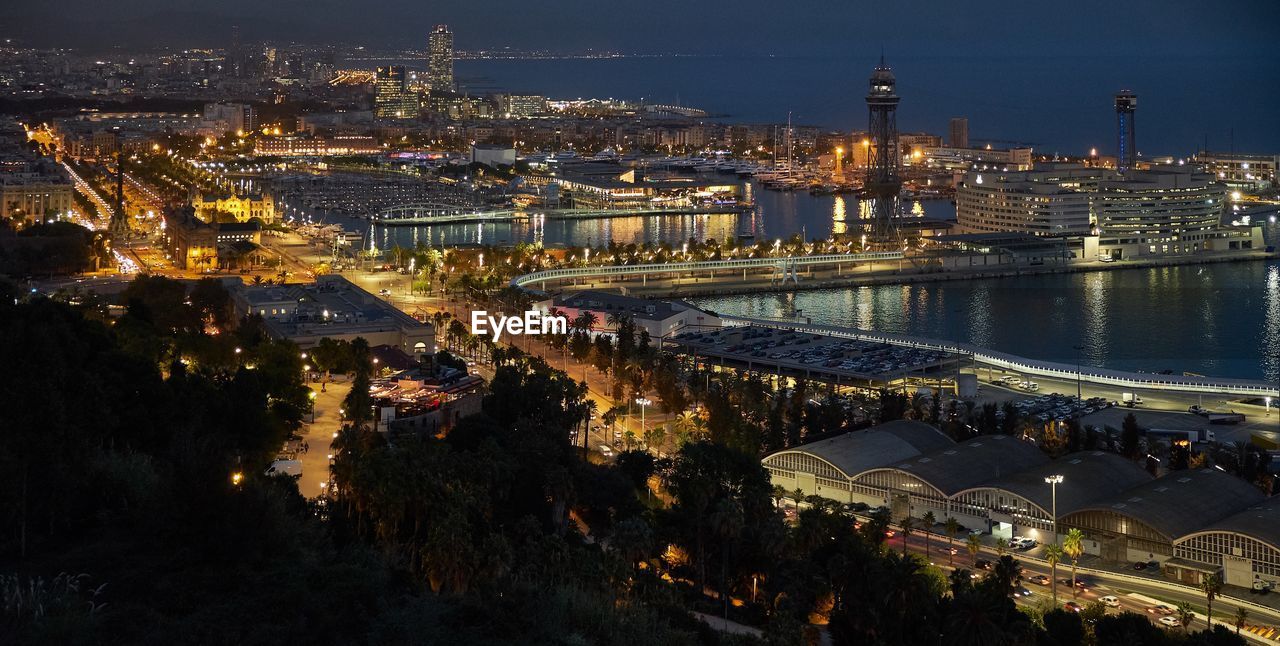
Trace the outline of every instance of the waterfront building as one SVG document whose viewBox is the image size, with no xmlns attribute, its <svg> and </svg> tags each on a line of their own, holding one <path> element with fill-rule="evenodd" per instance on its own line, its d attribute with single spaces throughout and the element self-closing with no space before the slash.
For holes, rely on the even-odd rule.
<svg viewBox="0 0 1280 646">
<path fill-rule="evenodd" d="M 1086 236 L 1084 257 L 1091 258 L 1101 254 L 1116 258 L 1150 255 L 1183 254 L 1230 248 L 1251 248 L 1258 245 L 1253 232 L 1224 228 L 1221 221 L 1227 197 L 1226 187 L 1209 174 L 1184 166 L 1156 166 L 1144 170 L 1132 169 L 1125 173 L 1100 167 L 1050 163 L 1038 165 L 1034 170 L 1019 172 L 968 171 L 957 185 L 957 224 L 960 231 L 968 233 L 1021 233 L 1042 236 Z"/>
<path fill-rule="evenodd" d="M 281 136 L 260 136 L 255 141 L 255 155 L 292 157 L 303 156 L 335 156 L 381 153 L 381 148 L 374 137 L 361 135 L 338 135 L 330 137 L 318 137 L 302 135 L 285 135 Z"/>
<path fill-rule="evenodd" d="M 1113 563 L 1127 563 L 1155 560 L 1172 567 L 1164 568 L 1166 576 L 1198 583 L 1200 575 L 1215 570 L 1208 555 L 1195 555 L 1205 561 L 1168 562 L 1175 556 L 1174 543 L 1261 502 L 1267 497 L 1249 482 L 1216 469 L 1178 470 L 1111 496 L 1100 498 L 1075 511 L 1060 514 L 1060 526 L 1080 529 L 1085 538 L 1083 547 L 1086 553 Z M 1058 491 L 1065 491 L 1068 487 L 1064 483 Z"/>
<path fill-rule="evenodd" d="M 720 318 L 679 300 L 652 300 L 593 290 L 587 290 L 561 295 L 535 304 L 535 308 L 546 314 L 559 314 L 568 320 L 571 327 L 573 321 L 584 312 L 591 312 L 597 321 L 590 332 L 612 335 L 616 333 L 618 323 L 624 318 L 629 319 L 636 327 L 637 334 L 644 330 L 655 342 L 687 328 L 702 329 L 721 326 Z"/>
<path fill-rule="evenodd" d="M 958 228 L 964 233 L 1021 233 L 1039 236 L 1088 236 L 1091 231 L 1090 197 L 1088 193 L 1052 182 L 1042 181 L 1038 175 L 1028 172 L 1001 173 L 970 170 L 956 186 L 956 207 Z"/>
<path fill-rule="evenodd" d="M 243 223 L 255 218 L 263 223 L 272 223 L 275 219 L 274 201 L 270 195 L 259 193 L 240 195 L 233 188 L 229 193 L 211 194 L 197 193 L 192 196 L 191 204 L 194 209 L 195 216 L 205 222 L 228 221 Z"/>
<path fill-rule="evenodd" d="M 579 163 L 562 165 L 553 175 L 522 175 L 522 179 L 531 186 L 543 187 L 556 183 L 563 204 L 574 208 L 595 209 L 625 209 L 680 208 L 736 204 L 741 197 L 742 183 L 728 180 L 721 174 L 705 174 L 697 176 L 646 177 L 640 170 L 607 163 Z"/>
<path fill-rule="evenodd" d="M 1103 170 L 1094 180 L 1082 182 L 1081 188 L 1093 190 L 1093 212 L 1099 231 L 1101 246 L 1125 251 L 1125 255 L 1189 253 L 1203 250 L 1212 232 L 1220 228 L 1227 196 L 1226 186 L 1216 182 L 1212 175 L 1181 167 L 1159 167 L 1144 171 L 1130 170 L 1122 174 Z"/>
<path fill-rule="evenodd" d="M 1115 566 L 1156 560 L 1165 577 L 1196 586 L 1207 573 L 1220 573 L 1228 584 L 1241 586 L 1280 581 L 1280 497 L 1269 499 L 1251 483 L 1216 469 L 1176 470 L 1155 478 L 1129 460 L 1108 451 L 1081 451 L 1050 460 L 1035 444 L 1004 435 L 987 435 L 956 443 L 936 429 L 921 422 L 898 420 L 766 455 L 762 462 L 775 486 L 840 502 L 888 508 L 894 522 L 909 516 L 918 519 L 931 512 L 940 524 L 952 516 L 963 526 L 1006 539 L 1024 535 L 1046 543 L 1052 541 L 1055 522 L 1059 533 L 1075 528 L 1084 533 L 1083 551 Z M 1045 478 L 1062 476 L 1054 490 Z"/>
<path fill-rule="evenodd" d="M 1203 529 L 1186 535 L 1174 541 L 1175 560 L 1222 567 L 1224 584 L 1251 587 L 1258 583 L 1280 583 L 1280 496 L 1273 496 L 1240 512 L 1213 523 Z"/>
<path fill-rule="evenodd" d="M 952 148 L 961 149 L 965 149 L 969 148 L 969 142 L 968 121 L 966 117 L 955 117 L 950 120 L 949 129 L 948 146 Z"/>
<path fill-rule="evenodd" d="M 262 317 L 271 336 L 292 341 L 304 349 L 314 347 L 323 338 L 351 341 L 362 337 L 372 346 L 385 345 L 394 347 L 420 361 L 429 361 L 435 350 L 435 331 L 431 324 L 418 321 L 388 302 L 362 289 L 342 276 L 322 274 L 311 284 L 252 286 L 239 281 L 231 289 L 238 317 L 253 314 Z"/>
<path fill-rule="evenodd" d="M 1216 179 L 1234 190 L 1249 192 L 1261 191 L 1276 185 L 1277 171 L 1280 166 L 1280 155 L 1249 154 L 1221 152 L 1202 152 L 1196 155 L 1195 160 L 1207 172 L 1211 173 Z"/>
<path fill-rule="evenodd" d="M 164 214 L 165 226 L 163 233 L 164 248 L 175 267 L 186 270 L 211 271 L 234 266 L 251 266 L 255 264 L 260 242 L 260 228 L 257 222 L 229 222 L 207 221 L 199 219 L 192 208 L 166 209 Z"/>
<path fill-rule="evenodd" d="M 440 24 L 435 26 L 429 36 L 428 49 L 428 87 L 432 90 L 446 92 L 453 92 L 455 88 L 454 81 L 454 63 L 453 34 L 448 29 L 447 25 Z"/>
</svg>

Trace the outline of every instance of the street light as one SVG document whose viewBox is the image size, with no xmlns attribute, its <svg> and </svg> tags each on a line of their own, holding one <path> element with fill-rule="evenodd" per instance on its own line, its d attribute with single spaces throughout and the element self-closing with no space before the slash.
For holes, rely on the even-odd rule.
<svg viewBox="0 0 1280 646">
<path fill-rule="evenodd" d="M 1047 476 L 1043 479 L 1046 483 L 1051 485 L 1051 514 L 1053 517 L 1053 542 L 1057 545 L 1058 539 L 1058 524 L 1056 510 L 1056 486 L 1064 481 L 1064 476 L 1059 474 Z"/>
<path fill-rule="evenodd" d="M 640 406 L 642 410 L 642 414 L 641 437 L 644 437 L 645 429 L 645 413 L 647 406 L 652 403 L 650 400 L 644 397 L 639 397 L 635 399 L 635 403 Z"/>
<path fill-rule="evenodd" d="M 1082 399 L 1081 382 L 1081 351 L 1085 348 L 1079 344 L 1072 347 L 1076 350 L 1077 378 L 1077 398 L 1078 400 Z"/>
</svg>

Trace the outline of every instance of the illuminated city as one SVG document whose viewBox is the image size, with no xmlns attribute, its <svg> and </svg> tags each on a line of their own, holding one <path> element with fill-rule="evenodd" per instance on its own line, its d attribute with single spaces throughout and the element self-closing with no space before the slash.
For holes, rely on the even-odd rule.
<svg viewBox="0 0 1280 646">
<path fill-rule="evenodd" d="M 1280 126 L 1280 58 L 1267 55 L 1280 10 L 1273 2 L 951 3 L 796 5 L 582 4 L 249 3 L 67 2 L 6 8 L 0 40 L 0 395 L 0 644 L 268 643 L 1110 646 L 1280 643 Z"/>
</svg>

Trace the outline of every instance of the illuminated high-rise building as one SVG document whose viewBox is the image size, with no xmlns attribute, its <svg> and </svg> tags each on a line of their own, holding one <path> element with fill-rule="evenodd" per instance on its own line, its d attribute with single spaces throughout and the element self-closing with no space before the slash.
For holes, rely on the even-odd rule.
<svg viewBox="0 0 1280 646">
<path fill-rule="evenodd" d="M 1117 137 L 1118 141 L 1117 160 L 1117 170 L 1124 172 L 1134 167 L 1136 159 L 1136 144 L 1135 125 L 1136 95 L 1129 91 L 1125 90 L 1115 95 L 1115 106 L 1117 117 Z"/>
<path fill-rule="evenodd" d="M 430 89 L 440 91 L 454 91 L 453 53 L 453 34 L 448 29 L 447 25 L 436 25 L 429 36 L 428 57 L 428 77 L 427 82 Z"/>
<path fill-rule="evenodd" d="M 375 83 L 374 116 L 380 119 L 405 119 L 414 118 L 418 115 L 419 109 L 417 94 L 409 89 L 405 66 L 387 66 L 377 68 Z"/>
</svg>

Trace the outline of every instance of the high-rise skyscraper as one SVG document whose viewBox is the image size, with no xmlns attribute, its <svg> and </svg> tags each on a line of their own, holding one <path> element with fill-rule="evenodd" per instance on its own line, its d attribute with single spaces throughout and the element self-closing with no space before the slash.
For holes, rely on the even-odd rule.
<svg viewBox="0 0 1280 646">
<path fill-rule="evenodd" d="M 428 59 L 428 87 L 433 90 L 454 92 L 453 53 L 453 34 L 448 29 L 447 25 L 436 25 L 429 36 Z"/>
<path fill-rule="evenodd" d="M 1128 90 L 1123 90 L 1115 95 L 1115 106 L 1117 117 L 1117 136 L 1118 140 L 1117 157 L 1117 170 L 1124 172 L 1134 167 L 1136 159 L 1136 144 L 1135 125 L 1136 95 Z"/>
<path fill-rule="evenodd" d="M 966 117 L 955 117 L 950 120 L 949 137 L 949 146 L 953 148 L 968 148 L 969 144 L 968 121 Z"/>
<path fill-rule="evenodd" d="M 870 156 L 866 174 L 865 188 L 873 203 L 872 235 L 878 242 L 888 242 L 892 235 L 898 213 L 898 198 L 902 182 L 899 173 L 899 140 L 896 122 L 896 110 L 900 99 L 896 93 L 896 79 L 882 56 L 880 62 L 871 75 L 869 92 L 866 98 L 869 114 Z"/>
<path fill-rule="evenodd" d="M 374 116 L 380 119 L 405 119 L 414 118 L 418 115 L 419 107 L 416 93 L 409 90 L 405 66 L 377 67 L 375 82 Z"/>
</svg>

